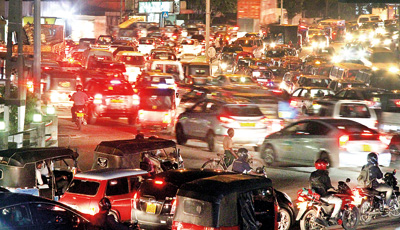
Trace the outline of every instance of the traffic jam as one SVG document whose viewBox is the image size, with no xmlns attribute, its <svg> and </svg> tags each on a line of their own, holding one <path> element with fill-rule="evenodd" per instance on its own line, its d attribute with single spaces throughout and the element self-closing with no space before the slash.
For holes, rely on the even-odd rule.
<svg viewBox="0 0 400 230">
<path fill-rule="evenodd" d="M 237 230 L 268 229 L 272 230 L 341 228 L 351 230 L 367 227 L 378 221 L 400 217 L 400 193 L 396 177 L 396 164 L 400 154 L 400 67 L 398 61 L 399 32 L 397 24 L 373 14 L 364 14 L 354 21 L 329 19 L 294 25 L 270 24 L 255 32 L 241 32 L 238 25 L 212 25 L 207 40 L 205 24 L 171 25 L 163 27 L 153 23 L 137 22 L 135 33 L 128 39 L 122 32 L 118 36 L 102 35 L 96 38 L 65 39 L 62 52 L 41 52 L 41 87 L 43 104 L 71 117 L 74 132 L 79 135 L 117 120 L 136 134 L 130 138 L 100 141 L 88 157 L 70 147 L 8 149 L 0 151 L 0 229 L 197 229 L 233 229 Z M 302 166 L 310 169 L 294 196 L 283 187 L 275 188 L 274 170 L 285 170 L 285 164 Z M 200 167 L 194 167 L 185 151 L 196 148 L 192 143 L 203 145 L 214 157 L 202 162 Z M 358 172 L 350 179 L 344 173 L 337 186 L 332 185 L 328 172 L 348 168 Z M 78 160 L 93 157 L 88 170 L 81 171 Z M 375 225 L 369 229 L 381 229 Z"/>
</svg>

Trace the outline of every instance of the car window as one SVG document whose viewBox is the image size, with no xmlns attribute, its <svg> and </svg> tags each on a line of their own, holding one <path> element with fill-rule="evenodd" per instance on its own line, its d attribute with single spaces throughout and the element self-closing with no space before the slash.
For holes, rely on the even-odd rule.
<svg viewBox="0 0 400 230">
<path fill-rule="evenodd" d="M 345 103 L 340 106 L 340 115 L 341 117 L 356 118 L 370 118 L 371 116 L 369 110 L 367 106 L 363 104 L 357 104 Z"/>
<path fill-rule="evenodd" d="M 335 77 L 337 77 L 338 69 L 338 67 L 333 67 L 331 71 L 331 75 Z"/>
<path fill-rule="evenodd" d="M 335 97 L 340 98 L 344 98 L 347 91 L 345 90 L 341 90 L 343 91 L 338 92 Z"/>
<path fill-rule="evenodd" d="M 295 135 L 308 134 L 307 131 L 307 126 L 308 122 L 301 122 L 288 127 L 281 132 L 285 135 Z"/>
<path fill-rule="evenodd" d="M 32 219 L 30 215 L 28 206 L 23 204 L 19 205 L 11 206 L 5 208 L 1 208 L 0 211 L 0 228 L 3 229 L 3 228 L 8 229 L 12 229 L 20 227 L 27 227 L 32 225 Z"/>
<path fill-rule="evenodd" d="M 311 94 L 310 90 L 304 89 L 303 90 L 300 95 L 300 97 L 306 97 L 307 98 L 311 96 Z"/>
<path fill-rule="evenodd" d="M 326 126 L 322 124 L 315 122 L 309 122 L 307 126 L 307 131 L 309 134 L 310 135 L 321 135 L 319 136 L 326 135 L 329 131 L 330 129 Z"/>
<path fill-rule="evenodd" d="M 124 177 L 125 178 L 120 178 L 109 180 L 107 184 L 106 195 L 109 196 L 121 195 L 129 193 L 129 191 L 128 178 Z"/>
<path fill-rule="evenodd" d="M 294 92 L 292 95 L 292 96 L 297 97 L 298 97 L 302 89 L 298 89 L 295 91 Z"/>
<path fill-rule="evenodd" d="M 228 105 L 228 106 L 224 106 L 223 113 L 229 116 L 263 116 L 263 114 L 257 105 Z"/>
<path fill-rule="evenodd" d="M 207 102 L 202 102 L 198 104 L 193 107 L 192 111 L 195 112 L 200 113 L 204 111 L 204 107 L 206 103 Z"/>
<path fill-rule="evenodd" d="M 357 94 L 354 90 L 350 90 L 350 92 L 349 90 L 346 96 L 346 98 L 353 99 L 357 98 Z"/>
<path fill-rule="evenodd" d="M 217 111 L 220 107 L 217 103 L 213 102 L 208 102 L 206 106 L 205 112 L 208 113 L 213 113 L 217 112 Z"/>
<path fill-rule="evenodd" d="M 137 176 L 129 178 L 130 188 L 131 193 L 133 191 L 139 190 L 137 189 L 140 187 L 141 183 L 141 181 L 144 179 L 140 176 Z"/>
<path fill-rule="evenodd" d="M 75 214 L 59 206 L 53 204 L 43 203 L 35 203 L 31 205 L 31 207 L 32 213 L 35 217 L 38 226 L 40 226 L 45 229 L 56 229 L 60 228 L 56 226 L 72 226 L 73 224 Z"/>
<path fill-rule="evenodd" d="M 342 77 L 344 70 L 344 69 L 339 69 L 336 76 L 339 78 L 344 78 Z"/>
<path fill-rule="evenodd" d="M 100 183 L 99 182 L 89 181 L 78 179 L 73 179 L 68 189 L 69 194 L 70 193 L 74 193 L 79 194 L 92 196 L 97 194 L 98 189 L 100 185 Z"/>
<path fill-rule="evenodd" d="M 103 89 L 103 92 L 102 93 L 106 95 L 133 95 L 134 93 L 132 87 L 132 85 L 126 82 L 122 82 L 118 80 L 111 80 L 110 83 L 106 83 L 105 81 L 101 88 Z"/>
</svg>

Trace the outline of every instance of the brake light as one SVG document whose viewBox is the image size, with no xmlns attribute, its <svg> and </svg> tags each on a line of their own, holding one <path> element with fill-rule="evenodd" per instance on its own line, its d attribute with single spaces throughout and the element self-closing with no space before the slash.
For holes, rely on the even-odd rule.
<svg viewBox="0 0 400 230">
<path fill-rule="evenodd" d="M 269 123 L 269 119 L 267 117 L 263 117 L 260 121 L 263 123 L 268 124 Z"/>
<path fill-rule="evenodd" d="M 219 121 L 223 123 L 231 123 L 235 121 L 234 119 L 227 117 L 222 116 L 218 117 Z"/>
<path fill-rule="evenodd" d="M 339 143 L 340 147 L 342 147 L 346 145 L 346 144 L 349 140 L 349 136 L 347 135 L 343 135 L 339 137 Z"/>
<path fill-rule="evenodd" d="M 155 184 L 160 185 L 164 184 L 164 181 L 160 180 L 155 180 L 154 182 Z"/>
<path fill-rule="evenodd" d="M 395 100 L 394 102 L 397 107 L 400 107 L 400 100 Z"/>
<path fill-rule="evenodd" d="M 175 198 L 172 203 L 170 214 L 174 215 L 172 214 L 174 214 L 176 209 L 177 201 Z"/>
<path fill-rule="evenodd" d="M 121 81 L 119 80 L 111 80 L 110 83 L 113 84 L 121 84 Z M 118 76 L 118 75 L 117 74 L 117 76 Z"/>
<path fill-rule="evenodd" d="M 297 107 L 297 101 L 295 100 L 291 100 L 290 102 L 290 106 L 293 107 Z"/>
<path fill-rule="evenodd" d="M 163 123 L 165 123 L 170 124 L 172 120 L 171 115 L 170 113 L 165 113 L 163 119 Z"/>
<path fill-rule="evenodd" d="M 44 70 L 50 70 L 51 68 L 47 66 L 43 67 Z"/>
<path fill-rule="evenodd" d="M 133 94 L 133 105 L 139 105 L 140 104 L 140 100 L 139 96 L 135 94 L 134 96 Z"/>
<path fill-rule="evenodd" d="M 96 94 L 94 97 L 93 103 L 96 104 L 102 104 L 102 99 L 104 97 L 100 94 Z"/>
</svg>

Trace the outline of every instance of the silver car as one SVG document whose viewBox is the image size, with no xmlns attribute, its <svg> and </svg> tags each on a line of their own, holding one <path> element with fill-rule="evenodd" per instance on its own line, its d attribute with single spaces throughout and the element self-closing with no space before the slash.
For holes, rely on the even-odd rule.
<svg viewBox="0 0 400 230">
<path fill-rule="evenodd" d="M 316 159 L 325 159 L 334 167 L 338 167 L 361 166 L 367 163 L 367 155 L 371 152 L 375 152 L 379 154 L 379 164 L 389 166 L 391 159 L 391 154 L 387 151 L 383 152 L 387 147 L 381 140 L 383 140 L 378 132 L 354 121 L 343 119 L 309 119 L 296 122 L 286 127 L 280 131 L 267 136 L 260 148 L 260 155 L 268 165 L 276 161 L 308 165 L 313 166 Z"/>
<path fill-rule="evenodd" d="M 206 141 L 210 151 L 214 151 L 216 146 L 216 141 L 222 141 L 224 135 L 226 135 L 229 128 L 233 128 L 235 132 L 233 139 L 234 144 L 256 147 L 260 145 L 267 134 L 273 132 L 268 129 L 270 126 L 270 120 L 265 116 L 257 105 L 251 104 L 245 100 L 231 99 L 233 100 L 226 99 L 222 100 L 216 99 L 206 99 L 199 102 L 179 115 L 176 126 L 176 137 L 178 144 L 184 145 L 188 139 L 197 139 Z"/>
</svg>

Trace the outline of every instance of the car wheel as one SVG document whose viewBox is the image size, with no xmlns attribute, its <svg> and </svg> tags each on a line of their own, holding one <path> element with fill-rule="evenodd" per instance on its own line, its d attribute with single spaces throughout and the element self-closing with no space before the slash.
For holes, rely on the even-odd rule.
<svg viewBox="0 0 400 230">
<path fill-rule="evenodd" d="M 88 123 L 91 124 L 95 124 L 97 120 L 97 116 L 95 115 L 93 111 L 90 111 L 89 115 L 88 116 Z"/>
<path fill-rule="evenodd" d="M 286 209 L 285 208 L 281 208 L 279 211 L 280 218 L 280 222 L 278 224 L 278 229 L 281 230 L 286 230 L 290 229 L 291 225 L 292 225 L 292 221 L 290 212 Z"/>
<path fill-rule="evenodd" d="M 273 165 L 275 162 L 275 152 L 272 146 L 268 144 L 264 147 L 261 147 L 260 151 L 262 159 L 263 159 L 266 165 Z"/>
<path fill-rule="evenodd" d="M 213 132 L 211 131 L 209 131 L 206 137 L 206 143 L 207 141 L 209 151 L 213 152 L 215 149 L 215 136 Z"/>
<path fill-rule="evenodd" d="M 187 140 L 187 138 L 184 132 L 183 128 L 181 124 L 177 124 L 176 127 L 175 131 L 176 133 L 176 138 L 177 142 L 179 145 L 183 145 L 186 144 Z"/>
</svg>

